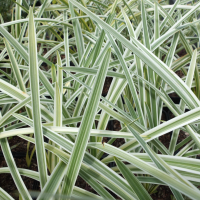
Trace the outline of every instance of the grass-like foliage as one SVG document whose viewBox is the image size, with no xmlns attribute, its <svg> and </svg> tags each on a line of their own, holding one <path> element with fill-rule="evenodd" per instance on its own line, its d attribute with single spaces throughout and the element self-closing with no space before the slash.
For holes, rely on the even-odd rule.
<svg viewBox="0 0 200 200">
<path fill-rule="evenodd" d="M 0 33 L 0 106 L 1 110 L 0 127 L 0 145 L 8 167 L 0 168 L 0 173 L 11 173 L 22 200 L 28 200 L 33 198 L 23 182 L 22 175 L 39 181 L 41 190 L 36 199 L 72 199 L 76 198 L 87 199 L 132 199 L 141 200 L 152 199 L 151 195 L 159 185 L 167 185 L 173 193 L 173 198 L 178 200 L 187 199 L 200 199 L 200 192 L 198 188 L 200 184 L 200 161 L 196 158 L 200 151 L 200 82 L 199 78 L 200 38 L 200 3 L 188 0 L 176 0 L 175 4 L 169 6 L 165 0 L 64 0 L 33 0 L 30 8 L 30 1 L 22 0 L 16 0 L 13 9 L 11 22 L 5 22 L 1 16 Z M 7 139 L 16 135 L 28 142 L 28 152 L 30 143 L 35 145 L 30 158 L 27 152 L 26 163 L 29 167 L 35 150 L 38 166 L 38 172 L 17 168 Z M 95 192 L 90 192 L 74 185 L 78 176 L 88 183 Z M 110 131 L 106 129 L 110 120 L 118 120 L 121 126 L 121 131 Z M 112 81 L 106 96 L 101 96 L 106 77 L 112 77 Z M 168 148 L 158 138 L 171 131 L 171 137 Z M 175 116 L 168 121 L 162 117 L 164 107 L 168 109 Z M 7 192 L 0 188 L 0 199 L 14 199 Z M 178 144 L 179 131 L 187 132 L 189 136 Z M 180 98 L 180 103 L 174 103 L 170 97 L 170 93 L 176 93 Z M 113 142 L 118 138 L 124 139 L 125 143 L 119 147 L 114 146 Z M 103 137 L 107 137 L 109 142 L 103 143 Z M 178 70 L 183 76 L 177 76 Z M 113 162 L 116 166 L 110 167 Z"/>
</svg>

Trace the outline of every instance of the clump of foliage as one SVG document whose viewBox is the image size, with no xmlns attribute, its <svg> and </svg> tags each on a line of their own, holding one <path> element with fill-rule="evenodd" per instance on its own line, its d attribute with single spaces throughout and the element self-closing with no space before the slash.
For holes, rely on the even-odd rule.
<svg viewBox="0 0 200 200">
<path fill-rule="evenodd" d="M 0 144 L 8 167 L 0 168 L 0 173 L 10 173 L 23 200 L 33 199 L 23 182 L 21 175 L 40 181 L 41 192 L 36 199 L 69 199 L 73 198 L 100 199 L 152 199 L 151 195 L 159 185 L 165 185 L 169 187 L 175 199 L 199 199 L 200 193 L 198 188 L 200 184 L 199 169 L 200 162 L 196 157 L 200 151 L 200 106 L 199 57 L 200 21 L 197 17 L 200 12 L 200 3 L 187 0 L 178 0 L 172 5 L 168 5 L 166 1 L 146 0 L 103 0 L 99 1 L 93 0 L 59 0 L 53 2 L 49 0 L 35 1 L 32 8 L 24 1 L 18 0 L 14 7 L 13 21 L 6 23 L 1 23 L 0 29 L 2 46 L 0 56 L 1 75 L 0 80 L 0 105 L 1 109 L 0 129 Z M 13 158 L 7 139 L 13 136 L 18 136 L 35 146 L 38 168 L 38 172 L 18 168 Z M 93 193 L 75 186 L 78 175 L 97 192 Z M 121 127 L 121 131 L 110 131 L 106 129 L 110 120 L 119 120 Z M 112 81 L 106 97 L 101 96 L 106 77 L 113 77 Z M 167 148 L 158 138 L 169 132 L 173 132 Z M 163 108 L 168 108 L 175 117 L 168 121 L 162 118 Z M 0 188 L 0 199 L 13 199 L 7 192 Z M 187 132 L 189 136 L 178 144 L 178 138 L 181 131 Z M 119 147 L 112 145 L 117 138 L 123 138 L 126 142 Z M 169 96 L 175 92 L 180 98 L 180 103 L 174 103 Z M 176 76 L 177 71 L 182 71 L 183 77 Z M 32 158 L 27 155 L 27 162 L 29 166 Z M 110 138 L 107 143 L 102 142 L 104 137 Z M 110 167 L 109 163 L 116 163 L 115 167 Z M 11 32 L 6 31 L 6 27 L 11 27 Z M 22 12 L 26 13 L 25 18 L 22 17 Z M 49 142 L 43 141 L 45 136 Z"/>
</svg>

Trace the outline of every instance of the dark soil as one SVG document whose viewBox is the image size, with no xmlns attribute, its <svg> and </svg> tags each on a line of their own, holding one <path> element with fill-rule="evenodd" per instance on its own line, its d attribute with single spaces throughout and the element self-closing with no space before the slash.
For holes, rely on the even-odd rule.
<svg viewBox="0 0 200 200">
<path fill-rule="evenodd" d="M 103 89 L 102 93 L 102 97 L 103 95 L 105 97 L 107 94 L 111 83 L 113 78 L 111 77 L 106 77 Z"/>
<path fill-rule="evenodd" d="M 164 186 L 160 186 L 157 188 L 157 192 L 154 194 L 150 196 L 154 199 L 152 200 L 171 200 L 171 197 L 172 193 L 170 189 L 168 188 L 170 187 Z"/>
</svg>

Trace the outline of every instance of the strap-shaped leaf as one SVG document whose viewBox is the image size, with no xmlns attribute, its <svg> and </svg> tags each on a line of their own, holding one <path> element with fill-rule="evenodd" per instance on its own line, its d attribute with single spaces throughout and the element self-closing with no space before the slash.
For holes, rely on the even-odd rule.
<svg viewBox="0 0 200 200">
<path fill-rule="evenodd" d="M 14 198 L 13 198 L 5 191 L 1 188 L 0 189 L 0 198 L 3 200 L 14 200 Z"/>
<path fill-rule="evenodd" d="M 41 115 L 40 108 L 39 87 L 39 78 L 38 67 L 37 48 L 36 37 L 35 26 L 32 7 L 31 9 L 30 7 L 29 14 L 29 55 L 30 75 L 30 80 L 31 96 L 33 112 L 34 131 L 34 135 L 36 140 L 36 150 L 38 167 L 40 175 L 40 180 L 41 186 L 42 188 L 45 184 L 47 180 L 47 169 L 45 152 L 44 145 L 44 141 L 42 128 Z"/>
<path fill-rule="evenodd" d="M 90 134 L 90 133 L 94 119 L 99 102 L 103 85 L 107 71 L 110 59 L 110 54 L 111 50 L 109 49 L 100 67 L 95 80 L 95 83 L 92 89 L 83 118 L 81 124 L 79 132 L 77 136 L 71 156 L 69 162 L 66 172 L 66 175 L 63 186 L 63 194 L 69 195 L 70 196 L 72 192 L 80 167 L 85 151 Z"/>
<path fill-rule="evenodd" d="M 116 158 L 115 157 L 115 161 L 122 174 L 124 177 L 128 182 L 132 189 L 133 189 L 140 200 L 146 199 L 148 200 L 152 200 L 152 199 L 148 193 L 143 186 L 135 176 L 130 170 L 130 169 L 126 167 L 126 166 L 123 162 Z"/>
</svg>

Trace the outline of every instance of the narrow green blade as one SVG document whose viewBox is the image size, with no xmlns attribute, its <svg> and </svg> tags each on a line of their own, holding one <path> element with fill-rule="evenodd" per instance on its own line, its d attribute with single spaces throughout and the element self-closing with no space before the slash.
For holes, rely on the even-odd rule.
<svg viewBox="0 0 200 200">
<path fill-rule="evenodd" d="M 45 153 L 44 142 L 42 127 L 41 116 L 40 106 L 39 87 L 39 77 L 38 68 L 37 49 L 36 36 L 33 12 L 32 8 L 30 8 L 29 15 L 29 54 L 30 74 L 30 80 L 31 96 L 33 112 L 34 131 L 34 135 L 36 140 L 36 150 L 38 167 L 40 175 L 40 179 L 41 187 L 43 188 L 47 180 L 47 169 Z"/>
</svg>

